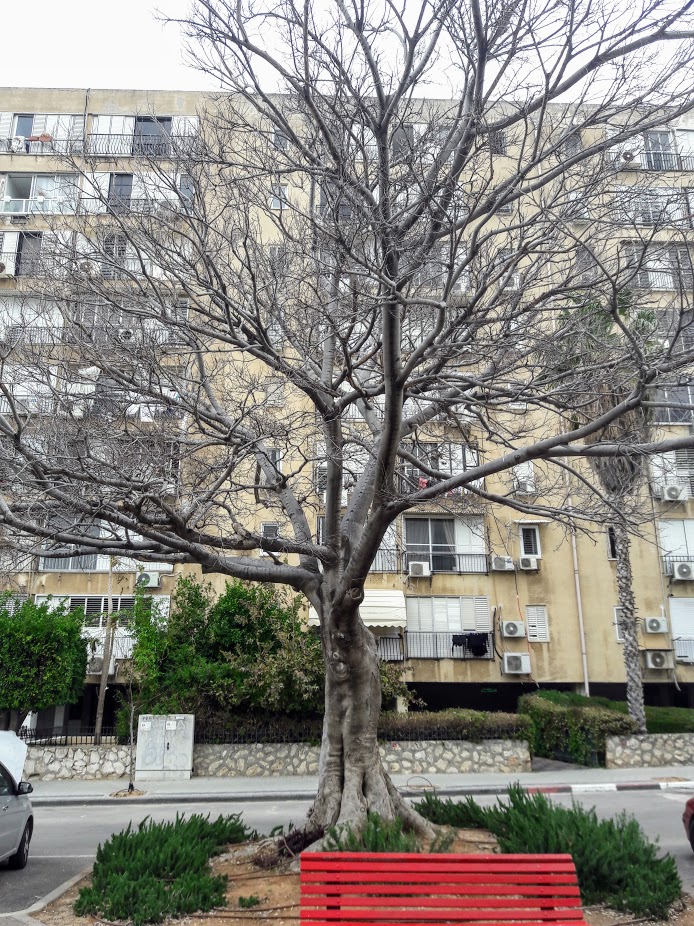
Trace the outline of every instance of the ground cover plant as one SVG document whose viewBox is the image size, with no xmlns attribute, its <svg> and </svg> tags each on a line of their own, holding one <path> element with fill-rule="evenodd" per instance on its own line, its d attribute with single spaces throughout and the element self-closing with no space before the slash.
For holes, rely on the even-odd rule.
<svg viewBox="0 0 694 926">
<path fill-rule="evenodd" d="M 671 733 L 694 732 L 694 710 L 690 708 L 667 706 L 645 706 L 648 733 Z M 588 697 L 570 692 L 542 691 L 537 693 L 537 697 L 558 704 L 572 705 L 578 707 L 602 707 L 625 715 L 628 711 L 626 702 L 595 696 Z"/>
<path fill-rule="evenodd" d="M 665 918 L 673 904 L 681 897 L 682 887 L 674 859 L 669 855 L 659 856 L 657 845 L 648 840 L 635 820 L 622 813 L 610 819 L 599 819 L 593 809 L 588 810 L 576 804 L 567 808 L 552 803 L 542 794 L 530 795 L 519 786 L 510 787 L 507 802 L 499 800 L 492 807 L 482 807 L 471 798 L 458 802 L 427 795 L 415 807 L 431 823 L 455 827 L 487 829 L 496 837 L 503 853 L 570 853 L 575 863 L 583 904 L 603 903 L 614 909 L 645 917 Z"/>
<path fill-rule="evenodd" d="M 98 847 L 91 885 L 81 889 L 74 906 L 75 914 L 101 916 L 108 920 L 140 924 L 161 922 L 168 917 L 179 917 L 225 905 L 226 876 L 212 875 L 209 866 L 210 857 L 221 852 L 224 846 L 243 842 L 255 835 L 244 826 L 238 814 L 218 818 L 214 823 L 201 815 L 177 816 L 175 822 L 155 823 L 146 817 L 135 830 L 130 826 Z"/>
</svg>

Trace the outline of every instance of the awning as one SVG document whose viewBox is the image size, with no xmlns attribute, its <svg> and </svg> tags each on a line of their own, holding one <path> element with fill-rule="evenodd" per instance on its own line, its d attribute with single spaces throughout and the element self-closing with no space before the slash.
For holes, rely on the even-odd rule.
<svg viewBox="0 0 694 926">
<path fill-rule="evenodd" d="M 406 606 L 404 592 L 396 590 L 380 590 L 366 589 L 364 600 L 360 607 L 360 614 L 365 624 L 370 627 L 378 627 L 391 628 L 395 627 L 406 628 Z M 310 606 L 308 624 L 316 627 L 319 623 L 318 615 L 314 608 Z"/>
<path fill-rule="evenodd" d="M 535 525 L 538 524 L 547 524 L 552 523 L 551 519 L 535 518 L 528 518 L 524 519 L 515 519 L 512 523 L 521 524 Z"/>
</svg>

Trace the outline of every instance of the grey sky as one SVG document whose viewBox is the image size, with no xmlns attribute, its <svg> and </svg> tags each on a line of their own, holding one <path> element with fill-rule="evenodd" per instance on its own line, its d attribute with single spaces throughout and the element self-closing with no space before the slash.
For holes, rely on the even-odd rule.
<svg viewBox="0 0 694 926">
<path fill-rule="evenodd" d="M 3 4 L 3 50 L 0 56 L 0 86 L 77 87 L 168 89 L 209 89 L 213 86 L 208 78 L 182 63 L 182 44 L 178 27 L 171 25 L 164 26 L 155 17 L 155 8 L 163 9 L 170 16 L 183 15 L 189 7 L 189 0 L 117 0 L 107 3 L 97 0 L 9 0 Z"/>
</svg>

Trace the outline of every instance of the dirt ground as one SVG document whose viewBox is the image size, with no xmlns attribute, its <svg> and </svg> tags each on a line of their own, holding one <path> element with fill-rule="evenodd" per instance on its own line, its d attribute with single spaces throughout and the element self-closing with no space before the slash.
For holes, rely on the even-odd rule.
<svg viewBox="0 0 694 926">
<path fill-rule="evenodd" d="M 251 859 L 258 849 L 254 846 L 245 845 L 230 848 L 230 852 L 212 859 L 213 872 L 228 875 L 227 906 L 219 910 L 174 921 L 181 926 L 251 926 L 255 923 L 271 920 L 275 926 L 299 926 L 299 873 L 289 869 L 288 862 L 265 870 L 258 867 Z M 91 917 L 75 917 L 72 907 L 81 887 L 89 882 L 87 878 L 33 917 L 48 926 L 110 926 L 106 921 Z M 448 851 L 462 853 L 495 852 L 495 840 L 490 834 L 472 830 L 461 830 Z M 603 908 L 589 907 L 584 910 L 588 926 L 628 926 L 653 922 Z M 694 926 L 694 898 L 686 895 L 682 909 L 673 911 L 668 923 L 677 926 Z M 238 899 L 253 897 L 260 899 L 260 904 L 250 909 L 241 909 Z"/>
</svg>

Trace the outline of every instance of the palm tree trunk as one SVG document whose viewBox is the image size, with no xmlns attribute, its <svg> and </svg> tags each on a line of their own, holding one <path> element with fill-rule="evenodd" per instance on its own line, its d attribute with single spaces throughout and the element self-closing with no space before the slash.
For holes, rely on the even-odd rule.
<svg viewBox="0 0 694 926">
<path fill-rule="evenodd" d="M 626 674 L 627 705 L 629 714 L 637 724 L 637 733 L 643 734 L 647 733 L 643 688 L 643 677 L 638 644 L 636 607 L 633 589 L 633 579 L 630 558 L 630 539 L 624 523 L 616 520 L 613 524 L 616 552 L 616 568 L 619 602 L 621 613 L 620 625 L 623 637 L 623 652 Z"/>
</svg>

